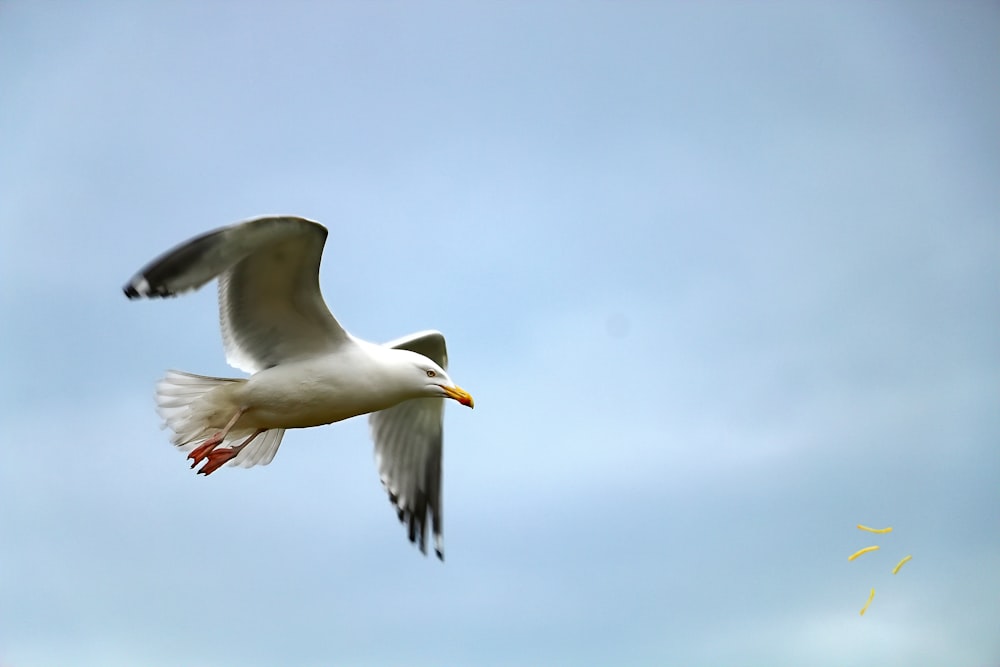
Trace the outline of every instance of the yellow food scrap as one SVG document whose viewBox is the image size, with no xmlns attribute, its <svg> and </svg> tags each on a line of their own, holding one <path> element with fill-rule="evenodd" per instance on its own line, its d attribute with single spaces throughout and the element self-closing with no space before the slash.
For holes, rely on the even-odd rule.
<svg viewBox="0 0 1000 667">
<path fill-rule="evenodd" d="M 848 561 L 852 561 L 861 555 L 865 553 L 877 550 L 880 548 L 878 545 L 874 545 L 861 549 L 848 557 Z"/>
<path fill-rule="evenodd" d="M 897 574 L 901 567 L 907 562 L 912 559 L 912 555 L 907 555 L 893 568 L 892 573 L 893 575 Z"/>
<path fill-rule="evenodd" d="M 873 528 L 859 524 L 858 523 L 857 528 L 861 530 L 873 533 L 884 534 L 892 532 L 892 527 L 888 527 L 879 529 Z"/>
<path fill-rule="evenodd" d="M 863 607 L 860 611 L 860 615 L 863 616 L 868 608 L 873 599 L 876 589 L 872 588 L 868 599 Z"/>
</svg>

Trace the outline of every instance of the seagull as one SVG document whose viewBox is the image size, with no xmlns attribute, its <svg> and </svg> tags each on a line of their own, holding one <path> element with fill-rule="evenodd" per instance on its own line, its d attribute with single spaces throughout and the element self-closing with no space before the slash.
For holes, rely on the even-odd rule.
<svg viewBox="0 0 1000 667">
<path fill-rule="evenodd" d="M 266 216 L 210 231 L 180 244 L 144 266 L 123 288 L 128 299 L 172 297 L 196 289 L 217 278 L 222 339 L 228 364 L 251 375 L 247 378 L 220 378 L 170 370 L 156 385 L 156 410 L 172 434 L 171 441 L 207 476 L 226 464 L 247 468 L 272 462 L 286 429 L 314 427 L 368 414 L 379 476 L 410 539 L 426 555 L 428 515 L 431 522 L 436 556 L 443 561 L 441 470 L 444 399 L 473 408 L 473 397 L 449 378 L 445 338 L 439 331 L 423 331 L 380 345 L 363 340 L 348 333 L 329 311 L 319 288 L 319 267 L 328 229 L 315 221 L 293 216 Z"/>
</svg>

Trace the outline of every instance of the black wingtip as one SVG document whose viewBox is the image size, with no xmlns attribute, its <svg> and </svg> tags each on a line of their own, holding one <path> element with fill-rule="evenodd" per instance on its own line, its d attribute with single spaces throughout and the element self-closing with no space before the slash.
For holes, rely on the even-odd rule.
<svg viewBox="0 0 1000 667">
<path fill-rule="evenodd" d="M 131 300 L 145 298 L 155 299 L 156 298 L 166 298 L 176 296 L 176 292 L 173 292 L 164 285 L 151 285 L 145 276 L 138 276 L 123 287 L 123 291 L 126 297 Z"/>
</svg>

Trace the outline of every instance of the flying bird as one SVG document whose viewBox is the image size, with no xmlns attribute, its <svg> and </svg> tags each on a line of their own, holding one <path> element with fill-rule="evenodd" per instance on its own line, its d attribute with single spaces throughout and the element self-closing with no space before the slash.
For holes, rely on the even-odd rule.
<svg viewBox="0 0 1000 667">
<path fill-rule="evenodd" d="M 205 233 L 179 245 L 147 264 L 123 288 L 128 299 L 169 297 L 196 290 L 217 277 L 221 331 L 227 363 L 251 375 L 247 378 L 211 377 L 171 370 L 156 385 L 157 412 L 172 433 L 171 442 L 187 455 L 200 474 L 209 475 L 225 464 L 248 467 L 267 464 L 274 458 L 286 429 L 315 427 L 368 413 L 378 472 L 401 522 L 407 526 L 409 540 L 426 553 L 428 516 L 437 556 L 443 561 L 441 475 L 444 398 L 473 408 L 473 398 L 448 377 L 446 341 L 439 331 L 422 331 L 379 346 L 349 334 L 329 311 L 319 288 L 319 265 L 328 230 L 317 222 L 297 217 L 260 217 Z"/>
</svg>

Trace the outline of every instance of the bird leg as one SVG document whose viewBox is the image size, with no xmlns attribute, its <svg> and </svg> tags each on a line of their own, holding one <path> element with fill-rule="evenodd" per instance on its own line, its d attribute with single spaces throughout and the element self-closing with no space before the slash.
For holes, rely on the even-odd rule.
<svg viewBox="0 0 1000 667">
<path fill-rule="evenodd" d="M 207 476 L 229 461 L 235 458 L 242 450 L 246 446 L 262 433 L 264 433 L 266 429 L 259 429 L 237 446 L 218 449 L 214 449 L 205 455 L 207 462 L 198 472 Z"/>
<path fill-rule="evenodd" d="M 245 408 L 240 408 L 222 430 L 209 437 L 205 442 L 191 451 L 187 458 L 192 460 L 191 468 L 193 469 L 198 463 L 207 458 L 210 453 L 223 442 L 236 423 L 246 410 Z"/>
</svg>

